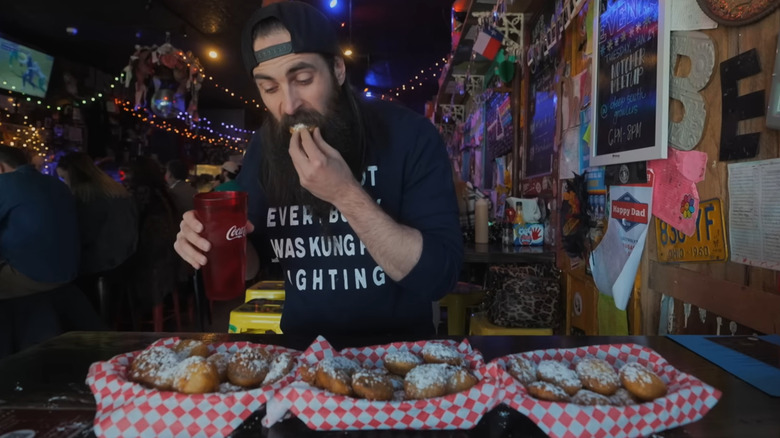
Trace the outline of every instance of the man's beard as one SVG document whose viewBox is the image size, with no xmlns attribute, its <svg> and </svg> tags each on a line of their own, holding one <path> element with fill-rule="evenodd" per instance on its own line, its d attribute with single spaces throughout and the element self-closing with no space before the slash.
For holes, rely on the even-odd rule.
<svg viewBox="0 0 780 438">
<path fill-rule="evenodd" d="M 301 109 L 292 115 L 284 114 L 279 122 L 273 116 L 268 119 L 263 140 L 263 154 L 261 180 L 270 205 L 275 206 L 300 205 L 307 207 L 314 218 L 319 219 L 325 224 L 333 207 L 331 203 L 318 198 L 302 187 L 289 153 L 289 146 L 291 137 L 290 128 L 300 123 L 313 127 L 319 127 L 324 140 L 341 154 L 349 166 L 354 176 L 358 177 L 362 164 L 362 150 L 356 144 L 354 133 L 354 125 L 356 121 L 345 94 L 334 81 L 334 87 L 331 98 L 327 104 L 325 116 L 314 109 Z"/>
</svg>

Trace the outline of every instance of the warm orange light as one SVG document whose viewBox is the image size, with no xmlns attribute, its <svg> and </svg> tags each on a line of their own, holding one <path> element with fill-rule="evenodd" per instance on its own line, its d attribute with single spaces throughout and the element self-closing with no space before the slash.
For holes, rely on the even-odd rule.
<svg viewBox="0 0 780 438">
<path fill-rule="evenodd" d="M 208 52 L 208 56 L 213 59 L 217 59 L 218 57 L 219 56 L 217 51 L 213 50 L 212 50 Z"/>
<path fill-rule="evenodd" d="M 346 56 L 352 56 L 353 52 L 351 49 L 347 49 L 342 53 Z"/>
</svg>

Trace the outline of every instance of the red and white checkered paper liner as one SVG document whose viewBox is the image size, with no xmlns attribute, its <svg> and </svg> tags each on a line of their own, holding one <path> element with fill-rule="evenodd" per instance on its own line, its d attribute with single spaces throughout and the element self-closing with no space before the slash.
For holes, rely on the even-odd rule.
<svg viewBox="0 0 780 438">
<path fill-rule="evenodd" d="M 490 362 L 499 365 L 500 379 L 504 389 L 503 402 L 529 418 L 552 438 L 592 437 L 633 437 L 644 436 L 699 420 L 716 404 L 721 395 L 720 391 L 692 376 L 676 369 L 654 350 L 635 344 L 610 344 L 567 349 L 555 349 L 539 350 L 501 357 Z M 571 367 L 584 357 L 595 357 L 603 359 L 618 369 L 627 362 L 637 362 L 651 369 L 663 379 L 668 388 L 667 395 L 650 402 L 623 407 L 611 406 L 582 406 L 571 403 L 550 402 L 539 400 L 528 395 L 526 389 L 506 371 L 508 358 L 522 356 L 538 364 L 541 360 L 554 360 Z"/>
<path fill-rule="evenodd" d="M 135 351 L 116 356 L 107 361 L 93 363 L 90 367 L 86 382 L 90 387 L 96 399 L 97 411 L 94 423 L 94 433 L 100 437 L 142 437 L 156 436 L 183 437 L 206 436 L 212 437 L 228 435 L 281 388 L 294 380 L 296 368 L 278 382 L 261 388 L 229 393 L 188 394 L 150 389 L 126 379 L 130 363 L 142 351 Z M 209 345 L 211 352 L 234 352 L 246 346 L 263 347 L 275 354 L 286 352 L 298 357 L 301 352 L 278 346 L 255 344 L 247 342 L 231 342 Z M 180 338 L 173 337 L 158 340 L 146 348 L 160 346 L 172 347 Z"/>
<path fill-rule="evenodd" d="M 358 361 L 366 368 L 379 368 L 384 366 L 383 357 L 390 352 L 406 350 L 419 354 L 428 342 L 437 342 L 454 347 L 463 354 L 471 371 L 481 380 L 468 391 L 432 399 L 399 401 L 373 401 L 334 394 L 297 380 L 277 393 L 267 404 L 263 425 L 268 427 L 283 419 L 288 410 L 313 430 L 435 429 L 472 429 L 485 413 L 500 403 L 501 388 L 497 384 L 499 370 L 496 365 L 486 366 L 481 353 L 473 349 L 466 339 L 459 343 L 450 340 L 434 341 L 402 342 L 337 351 L 320 335 L 299 359 L 300 363 L 312 366 L 326 357 L 343 356 Z"/>
</svg>

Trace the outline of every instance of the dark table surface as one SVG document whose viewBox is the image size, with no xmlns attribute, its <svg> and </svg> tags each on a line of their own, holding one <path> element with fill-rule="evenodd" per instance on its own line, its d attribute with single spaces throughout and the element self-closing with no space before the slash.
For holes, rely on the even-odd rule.
<svg viewBox="0 0 780 438">
<path fill-rule="evenodd" d="M 116 332 L 71 332 L 0 361 L 0 434 L 4 433 L 2 420 L 12 412 L 19 417 L 60 418 L 57 428 L 63 429 L 63 422 L 85 422 L 94 415 L 95 405 L 93 396 L 84 381 L 90 364 L 126 352 L 142 349 L 159 338 L 176 334 Z M 772 398 L 669 339 L 662 337 L 579 337 L 567 336 L 511 337 L 507 336 L 487 337 L 467 337 L 473 347 L 481 351 L 486 361 L 508 354 L 546 348 L 570 348 L 590 345 L 616 343 L 636 343 L 652 348 L 679 370 L 693 375 L 723 392 L 721 399 L 710 412 L 697 422 L 657 434 L 663 437 L 747 437 L 780 436 L 780 398 Z M 245 421 L 231 436 L 296 437 L 306 436 L 335 437 L 525 437 L 545 436 L 529 419 L 502 405 L 485 415 L 475 429 L 464 431 L 395 431 L 311 432 L 297 419 L 288 419 L 267 430 L 259 425 L 264 413 L 262 409 Z M 244 340 L 259 343 L 281 345 L 304 351 L 314 338 L 282 335 L 214 334 L 182 333 L 177 336 L 220 342 Z M 328 337 L 328 341 L 337 349 L 420 339 L 408 337 L 354 337 Z"/>
<path fill-rule="evenodd" d="M 503 246 L 499 243 L 481 244 L 471 242 L 469 243 L 464 243 L 464 263 L 491 264 L 528 263 L 551 263 L 555 261 L 555 252 L 549 248 L 545 247 L 517 246 Z"/>
</svg>

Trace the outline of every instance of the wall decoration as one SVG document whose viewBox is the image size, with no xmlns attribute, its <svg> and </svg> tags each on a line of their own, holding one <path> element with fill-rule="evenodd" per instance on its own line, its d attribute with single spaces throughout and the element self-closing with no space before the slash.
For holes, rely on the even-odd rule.
<svg viewBox="0 0 780 438">
<path fill-rule="evenodd" d="M 728 260 L 728 250 L 722 209 L 720 199 L 704 200 L 695 207 L 698 211 L 694 213 L 695 221 L 695 231 L 689 236 L 661 219 L 656 218 L 656 244 L 658 260 L 663 263 L 708 262 L 722 262 Z"/>
<path fill-rule="evenodd" d="M 777 48 L 780 48 L 780 35 L 778 35 L 778 39 L 776 43 L 775 59 L 774 68 L 772 76 L 772 82 L 766 120 L 767 127 L 771 129 L 780 130 L 780 53 L 778 53 Z"/>
<path fill-rule="evenodd" d="M 754 22 L 761 19 L 772 12 L 780 5 L 780 0 L 753 0 L 749 1 L 739 0 L 697 0 L 699 5 L 706 14 L 718 23 L 729 26 L 740 26 Z"/>
<path fill-rule="evenodd" d="M 486 163 L 493 163 L 496 158 L 506 155 L 512 151 L 514 140 L 514 134 L 511 109 L 511 97 L 509 93 L 495 93 L 485 102 L 485 125 L 487 128 L 486 143 Z M 494 179 L 492 168 L 486 169 L 486 183 Z"/>
<path fill-rule="evenodd" d="M 550 174 L 552 170 L 555 145 L 557 100 L 557 96 L 554 89 L 554 81 L 555 71 L 551 64 L 544 68 L 538 68 L 531 76 L 531 86 L 529 116 L 530 120 L 527 153 L 525 164 L 525 177 L 531 177 Z"/>
<path fill-rule="evenodd" d="M 720 63 L 722 98 L 721 136 L 719 161 L 735 160 L 755 157 L 758 151 L 760 132 L 737 135 L 739 121 L 763 116 L 765 112 L 765 102 L 764 89 L 740 96 L 737 81 L 761 73 L 761 68 L 757 50 L 753 49 Z"/>
<path fill-rule="evenodd" d="M 136 46 L 127 66 L 123 70 L 126 88 L 134 85 L 133 95 L 135 109 L 148 108 L 156 115 L 163 118 L 170 118 L 186 112 L 194 121 L 198 121 L 199 117 L 197 112 L 199 92 L 204 78 L 203 69 L 198 59 L 190 52 L 186 53 L 166 42 L 160 46 Z M 167 35 L 166 40 L 171 36 Z"/>
<path fill-rule="evenodd" d="M 654 206 L 654 215 L 688 236 L 693 236 L 697 229 L 697 220 L 696 212 L 699 206 L 699 196 L 696 184 L 704 180 L 707 160 L 707 154 L 700 151 L 684 151 L 670 150 L 668 160 L 651 160 L 648 164 L 657 176 L 653 202 Z"/>
<path fill-rule="evenodd" d="M 706 86 L 711 77 L 715 62 L 715 50 L 713 41 L 705 34 L 701 32 L 673 32 L 671 38 L 671 59 L 679 59 L 679 56 L 685 56 L 690 59 L 691 69 L 687 76 L 683 77 L 672 75 L 670 87 L 670 97 L 683 103 L 684 113 L 682 120 L 678 122 L 670 121 L 669 145 L 680 150 L 691 150 L 700 142 L 704 129 L 704 123 L 706 119 L 706 111 L 704 99 L 699 92 Z"/>
<path fill-rule="evenodd" d="M 610 199 L 611 205 L 606 234 L 590 256 L 590 265 L 596 286 L 602 294 L 612 296 L 618 309 L 625 310 L 633 288 L 634 282 L 645 244 L 649 222 L 653 209 L 653 180 L 652 171 L 648 170 L 648 184 L 617 186 L 610 186 Z"/>
<path fill-rule="evenodd" d="M 670 41 L 670 10 L 667 2 L 656 0 L 593 0 L 596 9 L 593 38 L 597 43 L 592 81 L 594 112 L 592 123 L 591 165 L 608 165 L 663 158 L 667 157 L 668 125 L 669 51 Z"/>
</svg>

